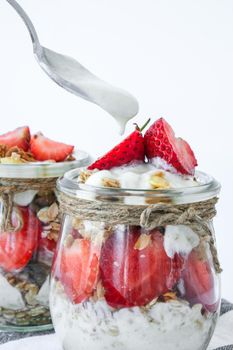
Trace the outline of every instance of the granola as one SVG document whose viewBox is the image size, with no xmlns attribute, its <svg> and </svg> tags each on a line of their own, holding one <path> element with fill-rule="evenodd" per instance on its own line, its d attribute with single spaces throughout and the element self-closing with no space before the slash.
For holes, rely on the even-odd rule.
<svg viewBox="0 0 233 350">
<path fill-rule="evenodd" d="M 163 172 L 159 171 L 160 172 L 156 172 L 151 176 L 150 180 L 150 184 L 152 189 L 166 189 L 170 188 L 170 185 L 168 181 L 166 180 Z"/>
<path fill-rule="evenodd" d="M 85 183 L 89 177 L 93 174 L 93 171 L 88 170 L 84 170 L 80 172 L 79 178 L 79 182 L 81 183 Z"/>
<path fill-rule="evenodd" d="M 9 148 L 7 152 L 6 153 L 6 157 L 12 157 L 13 155 L 15 156 L 16 154 L 19 155 L 21 160 L 27 162 L 36 162 L 36 160 L 32 154 L 31 152 L 27 151 L 27 152 L 20 148 L 16 146 L 14 147 Z"/>
<path fill-rule="evenodd" d="M 147 234 L 141 234 L 138 239 L 134 246 L 134 249 L 141 250 L 145 249 L 151 242 L 151 236 Z"/>
<path fill-rule="evenodd" d="M 6 157 L 6 152 L 7 154 L 8 147 L 5 145 L 0 144 L 0 158 L 2 158 Z"/>
<path fill-rule="evenodd" d="M 121 186 L 120 187 L 120 182 L 118 180 L 109 178 L 103 178 L 102 181 L 102 186 L 105 187 L 116 188 L 120 188 Z"/>
</svg>

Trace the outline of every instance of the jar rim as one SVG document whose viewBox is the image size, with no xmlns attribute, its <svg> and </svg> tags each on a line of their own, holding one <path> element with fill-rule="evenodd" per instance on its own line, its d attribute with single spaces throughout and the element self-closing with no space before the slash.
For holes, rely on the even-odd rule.
<svg viewBox="0 0 233 350">
<path fill-rule="evenodd" d="M 90 197 L 89 199 L 93 198 L 93 194 L 98 196 L 98 200 L 102 198 L 108 200 L 112 197 L 126 197 L 131 196 L 155 198 L 168 199 L 173 199 L 177 203 L 182 204 L 189 203 L 211 199 L 219 194 L 221 187 L 220 183 L 213 177 L 202 171 L 196 171 L 195 176 L 198 182 L 198 185 L 178 188 L 162 189 L 142 189 L 118 188 L 100 187 L 78 183 L 77 179 L 82 169 L 79 168 L 66 172 L 64 176 L 59 179 L 57 183 L 58 190 L 72 196 Z"/>
<path fill-rule="evenodd" d="M 90 159 L 89 154 L 81 150 L 74 152 L 75 161 L 54 162 L 56 163 L 44 162 L 35 162 L 20 164 L 0 164 L 0 178 L 42 178 L 57 177 L 63 176 L 65 172 L 69 172 L 72 169 L 78 168 L 86 166 L 90 163 Z"/>
</svg>

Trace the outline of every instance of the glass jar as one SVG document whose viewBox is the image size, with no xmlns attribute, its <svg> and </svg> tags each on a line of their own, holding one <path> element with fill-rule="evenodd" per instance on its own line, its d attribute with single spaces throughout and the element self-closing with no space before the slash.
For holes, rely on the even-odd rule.
<svg viewBox="0 0 233 350">
<path fill-rule="evenodd" d="M 50 307 L 55 330 L 61 341 L 64 350 L 102 350 L 106 349 L 131 350 L 203 350 L 207 348 L 215 327 L 220 307 L 220 288 L 219 275 L 221 271 L 217 256 L 212 219 L 215 214 L 215 202 L 221 186 L 211 177 L 199 171 L 196 175 L 199 184 L 194 187 L 164 190 L 146 190 L 99 188 L 77 183 L 78 171 L 74 170 L 65 175 L 58 183 L 60 203 L 63 213 L 62 234 L 59 241 L 53 265 L 50 296 Z"/>
<path fill-rule="evenodd" d="M 60 227 L 58 204 L 55 191 L 57 178 L 69 170 L 78 166 L 85 166 L 88 162 L 88 155 L 84 152 L 78 151 L 75 161 L 56 163 L 42 162 L 22 164 L 0 164 L 0 329 L 7 331 L 34 331 L 52 328 L 51 318 L 49 308 L 49 276 L 53 257 Z"/>
</svg>

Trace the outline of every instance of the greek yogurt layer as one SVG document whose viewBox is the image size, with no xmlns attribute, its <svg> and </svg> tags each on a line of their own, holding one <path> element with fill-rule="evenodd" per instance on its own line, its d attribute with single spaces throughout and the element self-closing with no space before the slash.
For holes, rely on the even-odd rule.
<svg viewBox="0 0 233 350">
<path fill-rule="evenodd" d="M 49 294 L 50 282 L 50 278 L 48 275 L 45 281 L 41 287 L 36 297 L 36 301 L 40 304 L 46 307 L 49 307 Z"/>
<path fill-rule="evenodd" d="M 106 179 L 109 179 L 117 182 L 120 188 L 148 190 L 149 189 L 160 189 L 177 188 L 197 186 L 198 183 L 193 176 L 187 175 L 183 175 L 176 173 L 164 160 L 157 158 L 152 162 L 150 163 L 137 163 L 119 167 L 114 167 L 109 170 L 99 170 L 93 172 L 87 179 L 85 183 L 88 185 L 99 187 L 104 187 Z"/>
<path fill-rule="evenodd" d="M 10 285 L 10 284 L 5 277 L 0 274 L 0 307 L 7 308 L 9 308 L 13 310 L 21 309 L 25 307 L 25 303 L 19 290 L 16 288 Z"/>
<path fill-rule="evenodd" d="M 32 190 L 28 190 L 23 192 L 17 193 L 16 192 L 13 199 L 15 204 L 21 206 L 28 206 L 33 200 L 38 192 L 39 191 Z"/>
<path fill-rule="evenodd" d="M 59 284 L 53 279 L 50 299 L 53 321 L 58 335 L 61 339 L 62 343 L 64 349 L 75 350 L 90 350 L 94 349 L 99 350 L 107 350 L 111 349 L 124 350 L 140 350 L 144 348 L 146 343 L 146 350 L 201 350 L 207 347 L 215 326 L 217 318 L 217 314 L 202 315 L 202 305 L 197 304 L 192 307 L 185 301 L 177 300 L 169 301 L 165 303 L 161 302 L 157 302 L 153 305 L 147 308 L 132 307 L 113 311 L 103 299 L 96 302 L 89 301 L 81 304 L 74 305 L 69 301 L 60 288 Z"/>
<path fill-rule="evenodd" d="M 164 247 L 167 254 L 170 258 L 174 257 L 175 253 L 181 254 L 187 256 L 193 249 L 194 248 L 198 246 L 200 242 L 200 240 L 198 236 L 189 226 L 183 225 L 167 225 L 166 228 L 164 238 Z"/>
</svg>

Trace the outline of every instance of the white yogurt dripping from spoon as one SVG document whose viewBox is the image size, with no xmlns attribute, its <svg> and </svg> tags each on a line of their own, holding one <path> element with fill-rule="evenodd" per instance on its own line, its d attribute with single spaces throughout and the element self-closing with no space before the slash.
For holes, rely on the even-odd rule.
<svg viewBox="0 0 233 350">
<path fill-rule="evenodd" d="M 123 133 L 125 129 L 126 123 L 138 113 L 139 106 L 137 101 L 131 94 L 124 90 L 113 86 L 99 78 L 93 74 L 78 62 L 72 58 L 64 55 L 59 54 L 46 48 L 43 48 L 44 57 L 41 58 L 39 62 L 44 70 L 53 78 L 59 80 L 59 85 L 60 85 L 71 92 L 85 99 L 98 105 L 112 115 L 120 127 L 120 133 Z"/>
<path fill-rule="evenodd" d="M 13 7 L 23 20 L 26 25 L 32 40 L 34 53 L 39 64 L 42 68 L 49 76 L 53 80 L 59 85 L 70 92 L 84 99 L 96 104 L 109 113 L 115 119 L 119 126 L 121 135 L 124 132 L 126 123 L 138 113 L 139 107 L 137 100 L 131 94 L 124 90 L 113 86 L 94 75 L 77 61 L 70 57 L 63 55 L 41 46 L 40 42 L 34 27 L 30 19 L 18 3 L 14 0 L 6 0 Z"/>
</svg>

